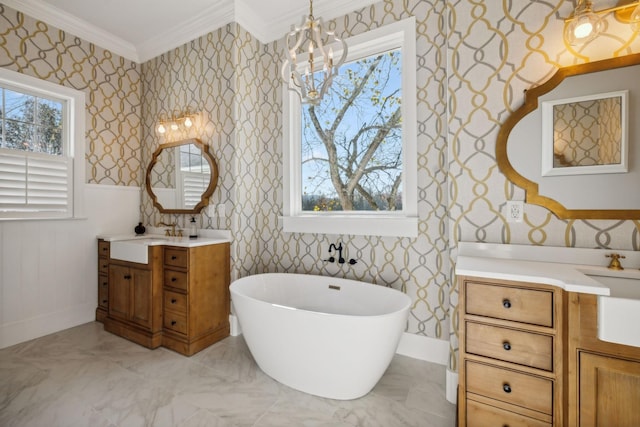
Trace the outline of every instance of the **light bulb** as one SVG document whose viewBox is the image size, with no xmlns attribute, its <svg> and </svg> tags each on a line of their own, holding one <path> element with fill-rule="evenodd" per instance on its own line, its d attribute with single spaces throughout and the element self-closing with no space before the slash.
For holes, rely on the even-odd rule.
<svg viewBox="0 0 640 427">
<path fill-rule="evenodd" d="M 158 127 L 157 128 L 157 132 L 161 134 L 164 134 L 166 131 L 166 129 L 163 123 L 160 123 Z"/>
<path fill-rule="evenodd" d="M 190 128 L 192 125 L 193 124 L 191 118 L 188 116 L 187 116 L 184 121 L 184 125 L 186 128 Z"/>
<path fill-rule="evenodd" d="M 602 23 L 599 17 L 595 13 L 589 12 L 578 16 L 568 23 L 565 29 L 565 40 L 571 45 L 578 45 L 586 43 L 594 39 L 601 32 Z"/>
<path fill-rule="evenodd" d="M 178 124 L 175 122 L 171 122 L 170 127 L 172 131 L 174 131 L 178 130 Z"/>
</svg>

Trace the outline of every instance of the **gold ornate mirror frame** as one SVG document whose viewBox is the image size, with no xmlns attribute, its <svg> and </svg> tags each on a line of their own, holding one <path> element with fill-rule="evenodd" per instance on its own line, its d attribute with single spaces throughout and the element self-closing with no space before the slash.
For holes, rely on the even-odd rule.
<svg viewBox="0 0 640 427">
<path fill-rule="evenodd" d="M 640 219 L 640 210 L 632 210 L 600 209 L 596 210 L 584 209 L 568 209 L 556 200 L 540 195 L 538 183 L 529 180 L 517 172 L 509 160 L 507 153 L 507 146 L 509 135 L 518 122 L 531 112 L 538 108 L 538 98 L 546 94 L 558 86 L 565 78 L 577 75 L 585 74 L 636 65 L 640 64 L 640 53 L 561 68 L 547 81 L 541 85 L 527 91 L 525 97 L 525 103 L 510 115 L 500 128 L 497 138 L 496 149 L 496 158 L 499 168 L 509 181 L 525 190 L 525 199 L 526 203 L 538 205 L 547 208 L 560 219 Z M 640 141 L 629 141 L 630 144 L 640 144 Z M 637 81 L 629 84 L 637 84 Z M 633 165 L 638 168 L 640 165 Z"/>
<path fill-rule="evenodd" d="M 195 138 L 163 144 L 153 153 L 152 159 L 147 169 L 146 176 L 146 190 L 152 200 L 153 204 L 161 213 L 176 214 L 198 214 L 204 207 L 208 206 L 210 197 L 216 188 L 219 174 L 217 164 L 209 150 L 209 147 L 198 138 Z M 158 161 L 159 157 L 164 150 L 188 144 L 194 144 L 200 148 L 203 157 L 209 163 L 211 174 L 208 186 L 202 195 L 200 202 L 191 209 L 169 209 L 165 208 L 160 204 L 156 195 L 153 191 L 151 186 L 152 176 L 152 170 Z"/>
</svg>

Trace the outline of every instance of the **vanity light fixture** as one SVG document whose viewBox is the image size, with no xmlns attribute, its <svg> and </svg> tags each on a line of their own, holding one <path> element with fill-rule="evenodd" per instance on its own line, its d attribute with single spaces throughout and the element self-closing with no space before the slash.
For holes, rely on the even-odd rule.
<svg viewBox="0 0 640 427">
<path fill-rule="evenodd" d="M 285 60 L 282 69 L 282 78 L 285 84 L 289 85 L 290 90 L 299 93 L 303 104 L 318 105 L 330 86 L 333 79 L 338 72 L 339 68 L 345 61 L 347 53 L 347 45 L 345 41 L 336 37 L 334 31 L 323 31 L 322 18 L 315 18 L 313 14 L 313 0 L 310 0 L 310 11 L 308 16 L 303 18 L 301 27 L 292 26 L 291 32 L 286 34 Z M 301 73 L 297 61 L 298 56 L 307 62 L 303 73 Z M 339 55 L 339 59 L 334 62 L 334 53 Z"/>
<path fill-rule="evenodd" d="M 640 0 L 619 0 L 616 6 L 600 10 L 594 10 L 592 1 L 588 0 L 577 0 L 576 7 L 570 16 L 565 19 L 565 23 L 564 38 L 567 43 L 574 46 L 584 44 L 594 39 L 603 29 L 602 16 L 613 13 L 619 21 L 629 23 L 633 32 L 640 32 Z"/>
<path fill-rule="evenodd" d="M 195 119 L 196 114 L 191 113 L 188 108 L 185 113 L 177 116 L 172 115 L 171 119 L 167 119 L 161 116 L 156 129 L 159 135 L 163 135 L 169 130 L 174 132 L 180 129 L 187 130 L 192 127 Z"/>
</svg>

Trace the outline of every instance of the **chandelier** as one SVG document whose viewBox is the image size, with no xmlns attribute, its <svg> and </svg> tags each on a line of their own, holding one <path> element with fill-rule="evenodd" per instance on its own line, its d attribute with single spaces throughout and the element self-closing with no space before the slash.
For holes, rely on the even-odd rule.
<svg viewBox="0 0 640 427">
<path fill-rule="evenodd" d="M 347 53 L 347 46 L 344 40 L 338 39 L 332 31 L 324 31 L 321 17 L 316 19 L 313 15 L 313 0 L 310 0 L 309 15 L 302 20 L 302 25 L 298 27 L 294 26 L 286 36 L 285 54 L 286 58 L 282 68 L 282 80 L 288 85 L 290 90 L 297 92 L 300 96 L 303 104 L 318 105 L 329 88 L 334 77 L 338 72 L 339 68 L 345 61 Z M 334 61 L 334 48 L 340 56 L 338 61 Z"/>
</svg>

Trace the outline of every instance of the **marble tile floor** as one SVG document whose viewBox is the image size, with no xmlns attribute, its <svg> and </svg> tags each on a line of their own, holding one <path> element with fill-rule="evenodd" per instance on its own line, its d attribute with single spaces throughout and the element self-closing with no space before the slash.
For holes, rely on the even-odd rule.
<svg viewBox="0 0 640 427">
<path fill-rule="evenodd" d="M 386 373 L 372 392 L 362 398 L 349 401 L 340 401 L 316 397 L 293 390 L 271 379 L 256 366 L 242 337 L 229 337 L 189 358 L 163 348 L 150 350 L 104 331 L 102 324 L 93 322 L 0 350 L 0 427 L 110 427 L 114 426 L 195 427 L 281 427 L 285 426 L 324 427 L 399 427 L 404 426 L 427 427 L 453 427 L 455 418 L 455 407 L 444 398 L 445 370 L 443 366 L 396 355 Z"/>
</svg>

